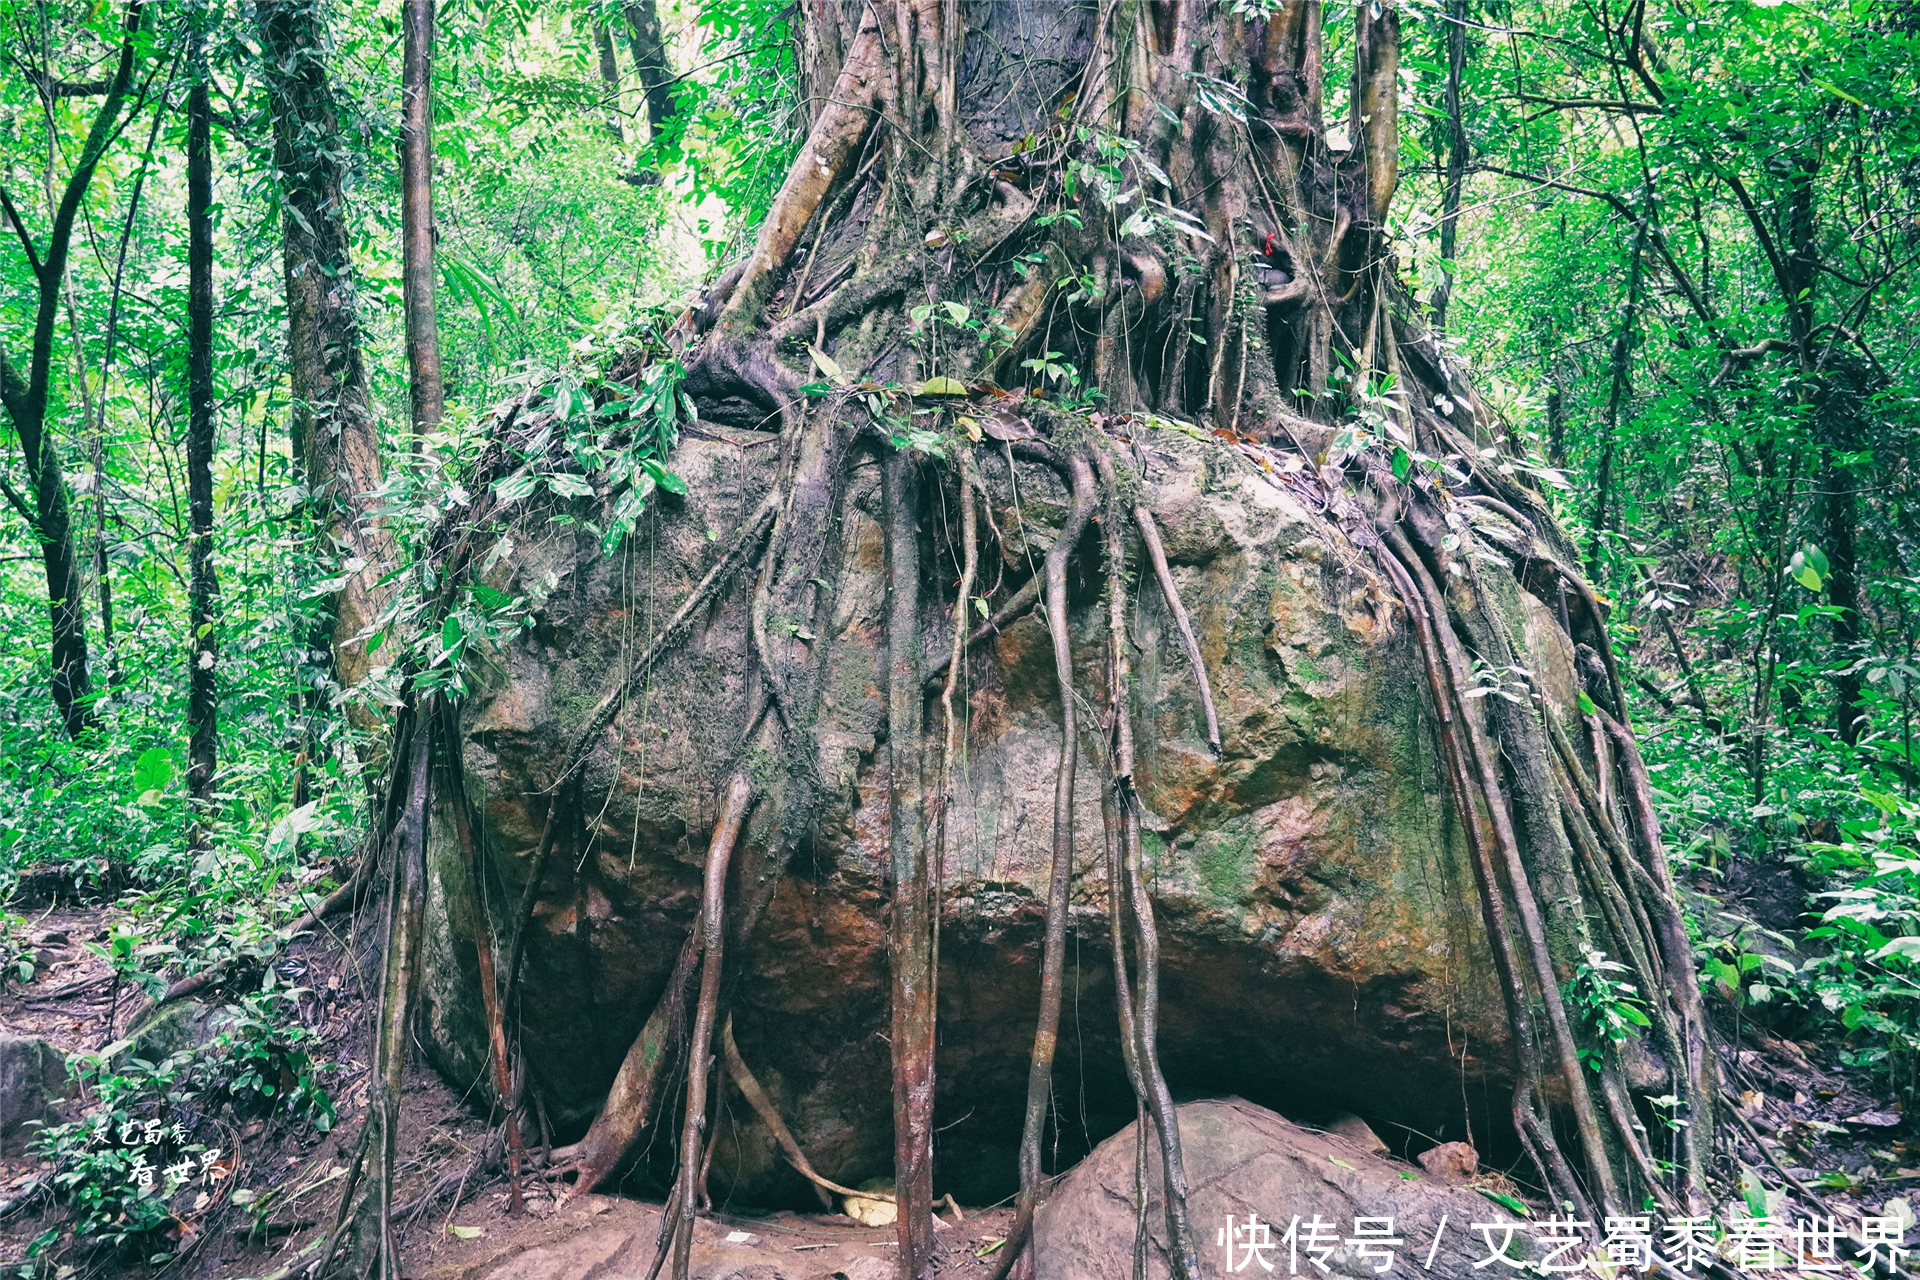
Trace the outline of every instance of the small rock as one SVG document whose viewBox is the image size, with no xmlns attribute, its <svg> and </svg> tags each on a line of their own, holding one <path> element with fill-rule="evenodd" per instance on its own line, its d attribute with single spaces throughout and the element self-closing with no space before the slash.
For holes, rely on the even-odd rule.
<svg viewBox="0 0 1920 1280">
<path fill-rule="evenodd" d="M 897 1219 L 897 1207 L 892 1201 L 858 1196 L 846 1196 L 842 1202 L 843 1212 L 850 1218 L 864 1226 L 877 1228 L 894 1224 Z M 866 1184 L 860 1190 L 892 1193 L 893 1187 L 890 1181 L 882 1179 Z"/>
<path fill-rule="evenodd" d="M 1418 1155 L 1418 1162 L 1429 1175 L 1443 1182 L 1458 1184 L 1465 1182 L 1478 1172 L 1478 1152 L 1470 1145 L 1460 1140 L 1442 1144 Z"/>
<path fill-rule="evenodd" d="M 728 1233 L 724 1238 L 726 1244 L 751 1246 L 759 1243 L 759 1237 L 749 1232 L 736 1230 Z"/>
<path fill-rule="evenodd" d="M 1353 1113 L 1342 1113 L 1327 1126 L 1329 1132 L 1343 1136 L 1368 1153 L 1382 1155 L 1389 1154 L 1389 1148 L 1377 1135 L 1363 1119 Z"/>
</svg>

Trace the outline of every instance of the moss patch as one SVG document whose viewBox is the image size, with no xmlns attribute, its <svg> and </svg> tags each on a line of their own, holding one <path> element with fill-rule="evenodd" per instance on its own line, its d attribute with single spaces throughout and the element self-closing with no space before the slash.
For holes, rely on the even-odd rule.
<svg viewBox="0 0 1920 1280">
<path fill-rule="evenodd" d="M 1194 873 L 1207 891 L 1219 898 L 1235 902 L 1243 901 L 1254 882 L 1255 858 L 1253 830 L 1250 822 L 1240 820 L 1206 834 L 1196 846 L 1192 859 Z"/>
</svg>

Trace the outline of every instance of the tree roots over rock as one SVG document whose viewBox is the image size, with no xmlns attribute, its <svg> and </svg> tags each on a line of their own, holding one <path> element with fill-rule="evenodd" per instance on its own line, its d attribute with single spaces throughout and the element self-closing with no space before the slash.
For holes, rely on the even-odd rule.
<svg viewBox="0 0 1920 1280">
<path fill-rule="evenodd" d="M 389 815 L 388 979 L 375 1067 L 382 1082 L 358 1183 L 384 1187 L 401 1035 L 415 1003 L 440 1066 L 491 1086 L 511 1119 L 529 1091 L 583 1140 L 554 1154 L 581 1191 L 628 1171 L 671 1178 L 655 1269 L 681 1278 L 711 1172 L 739 1192 L 786 1177 L 802 1197 L 867 1172 L 873 1084 L 888 1080 L 901 1275 L 917 1276 L 929 1254 L 935 1181 L 1017 1128 L 1018 1217 L 1000 1272 L 1035 1266 L 1030 1231 L 1062 1133 L 1096 1136 L 1063 1095 L 1062 1049 L 1087 1077 L 1110 1046 L 1126 1101 L 1093 1089 L 1106 1133 L 1134 1119 L 1135 1274 L 1154 1248 L 1171 1275 L 1199 1275 L 1176 1092 L 1243 1080 L 1332 1105 L 1366 1089 L 1378 1115 L 1419 1106 L 1524 1149 L 1538 1190 L 1594 1219 L 1656 1202 L 1701 1213 L 1715 1175 L 1716 1060 L 1600 606 L 1500 426 L 1425 332 L 1394 272 L 1385 219 L 1396 181 L 1397 10 L 1390 1 L 1356 10 L 1358 135 L 1335 151 L 1321 119 L 1321 6 L 1289 0 L 1262 17 L 1185 5 L 989 5 L 988 25 L 1044 8 L 1056 41 L 962 60 L 957 0 L 809 7 L 807 21 L 841 22 L 806 81 L 832 87 L 744 265 L 595 396 L 624 401 L 647 368 L 678 376 L 703 417 L 673 459 L 690 492 L 650 512 L 611 561 L 573 541 L 583 521 L 605 527 L 617 497 L 479 502 L 429 550 L 437 580 L 537 598 L 526 630 L 492 654 L 453 730 L 424 695 L 401 714 Z M 1648 1023 L 1646 1047 L 1619 1045 L 1569 998 L 1598 952 L 1628 966 Z M 538 391 L 505 414 L 472 493 L 515 466 L 568 467 Z M 384 1191 L 362 1192 L 339 1255 L 361 1271 L 385 1257 Z M 1021 106 L 1002 54 L 1071 68 L 1044 103 Z M 437 754 L 442 788 L 473 859 L 433 854 L 427 832 Z M 1473 931 L 1421 882 L 1458 869 L 1480 909 Z M 1508 1092 L 1498 1117 L 1450 1095 L 1467 1077 Z M 958 1079 L 971 1109 L 936 1159 L 935 1132 Z M 729 1076 L 765 1124 L 722 1123 Z M 1051 772 L 1050 837 L 1026 814 Z"/>
</svg>

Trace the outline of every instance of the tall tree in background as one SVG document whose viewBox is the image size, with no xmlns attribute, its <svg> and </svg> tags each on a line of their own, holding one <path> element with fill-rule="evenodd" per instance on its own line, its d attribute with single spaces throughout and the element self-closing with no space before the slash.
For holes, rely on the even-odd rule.
<svg viewBox="0 0 1920 1280">
<path fill-rule="evenodd" d="M 365 365 L 345 206 L 352 153 L 343 134 L 325 63 L 329 47 L 320 0 L 259 0 L 254 10 L 273 125 L 274 162 L 283 210 L 281 244 L 287 314 L 287 345 L 293 453 L 333 547 L 348 568 L 333 598 L 332 648 L 338 682 L 351 686 L 366 673 L 369 663 L 363 634 L 380 612 L 386 592 L 380 581 L 398 560 L 390 530 L 370 516 L 371 498 L 382 482 L 380 445 Z"/>
<path fill-rule="evenodd" d="M 217 582 L 213 560 L 214 499 L 213 464 L 216 440 L 213 371 L 214 266 L 213 261 L 211 118 L 205 39 L 207 12 L 194 15 L 188 101 L 187 202 L 189 278 L 188 321 L 188 407 L 187 470 L 189 501 L 189 763 L 190 845 L 197 850 L 208 845 L 217 751 Z"/>
<path fill-rule="evenodd" d="M 435 253 L 432 196 L 432 65 L 435 18 L 435 0 L 406 0 L 403 13 L 405 32 L 401 126 L 403 271 L 404 304 L 412 418 L 415 431 L 424 431 L 439 423 L 445 408 L 435 310 Z"/>
<path fill-rule="evenodd" d="M 45 573 L 51 626 L 52 695 L 69 736 L 80 734 L 93 720 L 86 626 L 81 597 L 83 587 L 67 488 L 56 445 L 47 432 L 47 414 L 54 357 L 53 346 L 74 224 L 102 157 L 133 112 L 127 109 L 142 42 L 143 4 L 136 0 L 126 8 L 121 25 L 122 41 L 115 68 L 54 213 L 43 253 L 6 188 L 0 186 L 0 208 L 21 246 L 38 288 L 26 376 L 0 351 L 0 395 L 19 439 L 30 488 L 30 502 L 0 477 L 6 495 L 37 538 Z"/>
<path fill-rule="evenodd" d="M 651 136 L 656 137 L 673 110 L 672 71 L 667 55 L 655 0 L 639 0 L 624 7 L 628 27 L 631 56 L 643 91 Z"/>
</svg>

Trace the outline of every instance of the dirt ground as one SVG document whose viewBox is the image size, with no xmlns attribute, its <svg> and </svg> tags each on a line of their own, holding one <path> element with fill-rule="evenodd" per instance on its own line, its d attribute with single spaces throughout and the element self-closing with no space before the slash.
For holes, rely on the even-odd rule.
<svg viewBox="0 0 1920 1280">
<path fill-rule="evenodd" d="M 170 1260 L 158 1266 L 63 1239 L 37 1261 L 36 1277 L 71 1280 L 138 1275 L 190 1278 L 287 1277 L 323 1247 L 365 1110 L 371 1003 L 366 997 L 378 958 L 368 940 L 339 932 L 295 943 L 276 964 L 286 979 L 310 990 L 298 1013 L 315 1034 L 314 1056 L 334 1064 L 322 1079 L 340 1108 L 337 1126 L 324 1136 L 306 1124 L 218 1111 L 196 1118 L 195 1141 L 222 1148 L 225 1174 L 203 1201 L 187 1193 L 176 1201 Z M 1787 1177 L 1849 1218 L 1920 1189 L 1920 1138 L 1909 1140 L 1907 1118 L 1866 1073 L 1840 1068 L 1832 1046 L 1782 1040 L 1748 1027 L 1743 1050 L 1725 1063 L 1728 1083 L 1750 1128 L 1733 1153 L 1772 1185 Z M 565 1199 L 568 1189 L 529 1173 L 525 1210 L 512 1215 L 504 1178 L 497 1170 L 475 1176 L 399 1223 L 405 1274 L 411 1280 L 580 1280 L 646 1275 L 661 1220 L 659 1205 L 610 1195 Z M 111 906 L 66 906 L 28 916 L 41 967 L 31 983 L 10 982 L 0 994 L 0 1032 L 43 1037 L 63 1052 L 94 1051 L 122 1035 L 146 1005 L 145 996 L 114 984 L 111 967 L 84 944 L 105 939 L 116 914 Z M 879 1280 L 893 1275 L 894 1229 L 863 1227 L 842 1214 L 715 1213 L 699 1220 L 692 1275 L 708 1280 Z M 424 1066 L 414 1066 L 405 1085 L 396 1203 L 406 1204 L 448 1174 L 472 1169 L 490 1136 L 489 1121 Z M 33 1157 L 0 1158 L 0 1277 L 19 1275 L 30 1244 L 68 1220 L 68 1209 L 30 1187 L 53 1171 Z M 961 1278 L 987 1275 L 1012 1211 L 997 1207 L 941 1223 L 936 1274 Z M 64 1104 L 70 1118 L 90 1106 L 84 1096 Z"/>
<path fill-rule="evenodd" d="M 302 1020 L 317 1033 L 313 1054 L 337 1065 L 323 1077 L 340 1110 L 336 1127 L 323 1136 L 306 1124 L 217 1113 L 201 1117 L 195 1140 L 221 1148 L 227 1175 L 197 1208 L 190 1192 L 177 1201 L 171 1261 L 159 1266 L 64 1241 L 39 1259 L 38 1276 L 78 1280 L 134 1275 L 192 1278 L 281 1276 L 312 1258 L 331 1226 L 365 1109 L 371 1004 L 364 996 L 372 952 L 348 935 L 296 942 L 278 963 L 283 975 L 314 993 L 299 1005 Z M 525 1276 L 569 1280 L 593 1274 L 643 1275 L 651 1261 L 660 1219 L 659 1205 L 599 1194 L 565 1200 L 569 1187 L 545 1183 L 535 1169 L 525 1178 L 526 1208 L 513 1215 L 504 1178 L 496 1168 L 399 1223 L 405 1276 L 422 1280 L 477 1280 Z M 42 965 L 31 984 L 10 983 L 0 995 L 0 1033 L 41 1037 L 65 1053 L 96 1051 L 127 1031 L 149 1004 L 143 994 L 115 986 L 111 966 L 85 945 L 105 941 L 115 918 L 112 906 L 69 906 L 27 915 Z M 759 1216 L 719 1212 L 698 1221 L 692 1274 L 705 1280 L 876 1280 L 893 1274 L 894 1229 L 864 1227 L 842 1214 L 775 1213 Z M 404 1088 L 395 1203 L 407 1204 L 448 1174 L 469 1170 L 490 1136 L 488 1122 L 424 1065 L 412 1064 Z M 44 1193 L 20 1195 L 54 1170 L 33 1156 L 0 1159 L 0 1276 L 19 1275 L 31 1242 L 67 1221 L 68 1211 Z M 990 1246 L 1005 1235 L 1012 1211 L 996 1208 L 953 1222 L 944 1210 L 938 1235 L 938 1273 L 958 1277 L 987 1274 L 994 1262 Z M 63 1105 L 68 1119 L 87 1111 L 92 1100 L 80 1096 Z"/>
</svg>

